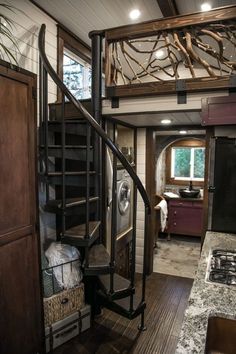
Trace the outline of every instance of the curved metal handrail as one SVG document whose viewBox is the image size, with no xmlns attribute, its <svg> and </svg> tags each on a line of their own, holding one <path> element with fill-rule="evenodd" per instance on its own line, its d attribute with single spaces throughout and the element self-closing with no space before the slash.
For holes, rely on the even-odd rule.
<svg viewBox="0 0 236 354">
<path fill-rule="evenodd" d="M 92 116 L 85 108 L 73 95 L 67 88 L 58 76 L 48 60 L 44 49 L 45 45 L 45 35 L 46 25 L 42 24 L 39 34 L 38 42 L 39 52 L 40 57 L 43 63 L 46 70 L 50 75 L 59 88 L 63 91 L 65 95 L 83 115 L 85 118 L 95 130 L 98 134 L 109 147 L 119 160 L 130 175 L 136 186 L 141 196 L 149 215 L 151 210 L 149 199 L 145 189 L 141 181 L 135 172 L 130 164 L 125 157 L 120 151 L 97 122 Z"/>
</svg>

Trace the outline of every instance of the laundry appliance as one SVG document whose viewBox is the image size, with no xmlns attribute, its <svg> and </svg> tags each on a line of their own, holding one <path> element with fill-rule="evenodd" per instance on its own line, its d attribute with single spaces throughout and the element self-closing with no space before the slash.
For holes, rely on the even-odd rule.
<svg viewBox="0 0 236 354">
<path fill-rule="evenodd" d="M 132 201 L 131 203 L 132 197 L 132 180 L 130 176 L 127 172 L 126 170 L 122 169 L 121 170 L 117 170 L 117 236 L 129 229 L 131 225 L 131 207 Z"/>
</svg>

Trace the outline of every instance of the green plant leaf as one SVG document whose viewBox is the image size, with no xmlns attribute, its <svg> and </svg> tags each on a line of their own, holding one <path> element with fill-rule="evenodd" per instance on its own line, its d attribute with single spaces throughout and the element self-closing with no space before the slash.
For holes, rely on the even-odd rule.
<svg viewBox="0 0 236 354">
<path fill-rule="evenodd" d="M 0 34 L 4 34 L 5 38 L 6 36 L 18 50 L 19 51 L 20 51 L 19 48 L 18 44 L 14 37 L 12 37 L 11 32 L 6 30 L 5 25 L 4 28 L 0 28 Z"/>
<path fill-rule="evenodd" d="M 12 63 L 12 58 L 13 60 L 16 64 L 17 66 L 18 64 L 18 63 L 16 59 L 12 53 L 10 51 L 5 45 L 2 44 L 4 43 L 0 43 L 0 47 L 2 47 L 7 56 L 11 63 Z"/>
<path fill-rule="evenodd" d="M 2 14 L 0 14 L 0 18 L 3 18 L 6 23 L 8 24 L 11 29 L 12 31 L 14 26 L 15 29 L 15 25 L 13 21 L 6 16 Z"/>
</svg>

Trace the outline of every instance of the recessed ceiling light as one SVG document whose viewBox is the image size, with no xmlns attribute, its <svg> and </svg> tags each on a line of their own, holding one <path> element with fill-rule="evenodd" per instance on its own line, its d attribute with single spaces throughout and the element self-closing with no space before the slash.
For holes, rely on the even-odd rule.
<svg viewBox="0 0 236 354">
<path fill-rule="evenodd" d="M 160 59 L 164 57 L 164 53 L 165 54 L 163 50 L 157 50 L 155 54 L 156 58 Z"/>
<path fill-rule="evenodd" d="M 203 3 L 201 6 L 201 10 L 204 11 L 208 11 L 212 9 L 212 8 L 211 4 L 207 3 Z"/>
<path fill-rule="evenodd" d="M 129 15 L 130 19 L 135 20 L 139 18 L 141 14 L 140 10 L 138 9 L 132 9 L 134 10 L 130 11 Z"/>
<path fill-rule="evenodd" d="M 187 134 L 187 131 L 185 130 L 181 130 L 180 129 L 179 134 L 184 134 L 182 135 Z"/>
<path fill-rule="evenodd" d="M 171 124 L 171 120 L 169 119 L 162 119 L 161 122 L 161 124 L 167 124 L 165 125 L 170 124 Z"/>
</svg>

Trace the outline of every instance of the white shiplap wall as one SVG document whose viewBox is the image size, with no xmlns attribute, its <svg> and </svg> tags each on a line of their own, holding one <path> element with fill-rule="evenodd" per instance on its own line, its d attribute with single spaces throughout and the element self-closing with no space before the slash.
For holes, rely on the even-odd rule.
<svg viewBox="0 0 236 354">
<path fill-rule="evenodd" d="M 27 0 L 11 0 L 4 2 L 15 7 L 14 13 L 1 8 L 0 11 L 14 21 L 14 25 L 13 32 L 20 50 L 16 52 L 13 48 L 11 42 L 5 40 L 4 43 L 7 47 L 17 59 L 19 67 L 23 68 L 38 75 L 39 71 L 38 39 L 38 35 L 41 24 L 45 23 L 46 27 L 46 41 L 45 46 L 47 55 L 54 69 L 56 69 L 57 59 L 57 30 L 56 23 L 49 17 Z M 46 238 L 53 238 L 55 234 L 55 215 L 44 213 L 42 208 L 40 207 L 40 230 L 42 245 Z M 50 78 L 48 80 L 48 86 L 49 92 L 48 99 L 49 103 L 56 101 L 56 86 Z M 39 196 L 40 206 L 41 206 L 45 204 L 44 196 L 46 195 L 42 185 L 39 185 Z M 4 60 L 9 61 L 5 55 Z M 38 90 L 38 98 L 39 96 L 39 89 Z"/>
<path fill-rule="evenodd" d="M 38 74 L 39 70 L 38 43 L 38 34 L 41 24 L 46 23 L 46 52 L 51 63 L 54 69 L 56 69 L 57 45 L 57 30 L 56 23 L 34 5 L 27 0 L 9 0 L 4 2 L 15 7 L 14 12 L 1 8 L 0 11 L 9 18 L 14 21 L 13 33 L 19 47 L 19 51 L 14 49 L 13 45 L 9 40 L 3 39 L 3 42 L 11 52 L 17 59 L 19 67 L 23 68 L 32 72 Z M 56 87 L 49 77 L 49 102 L 54 102 L 56 99 Z M 9 61 L 5 55 L 4 57 L 5 60 Z"/>
<path fill-rule="evenodd" d="M 137 231 L 136 236 L 137 236 L 136 241 L 136 272 L 142 273 L 143 269 L 143 256 L 144 234 L 144 205 L 141 197 L 138 192 L 137 205 L 137 217 L 136 221 L 137 223 L 136 227 Z M 138 128 L 137 131 L 137 173 L 141 180 L 145 188 L 145 184 L 146 178 L 145 179 L 146 156 L 146 128 Z"/>
</svg>

